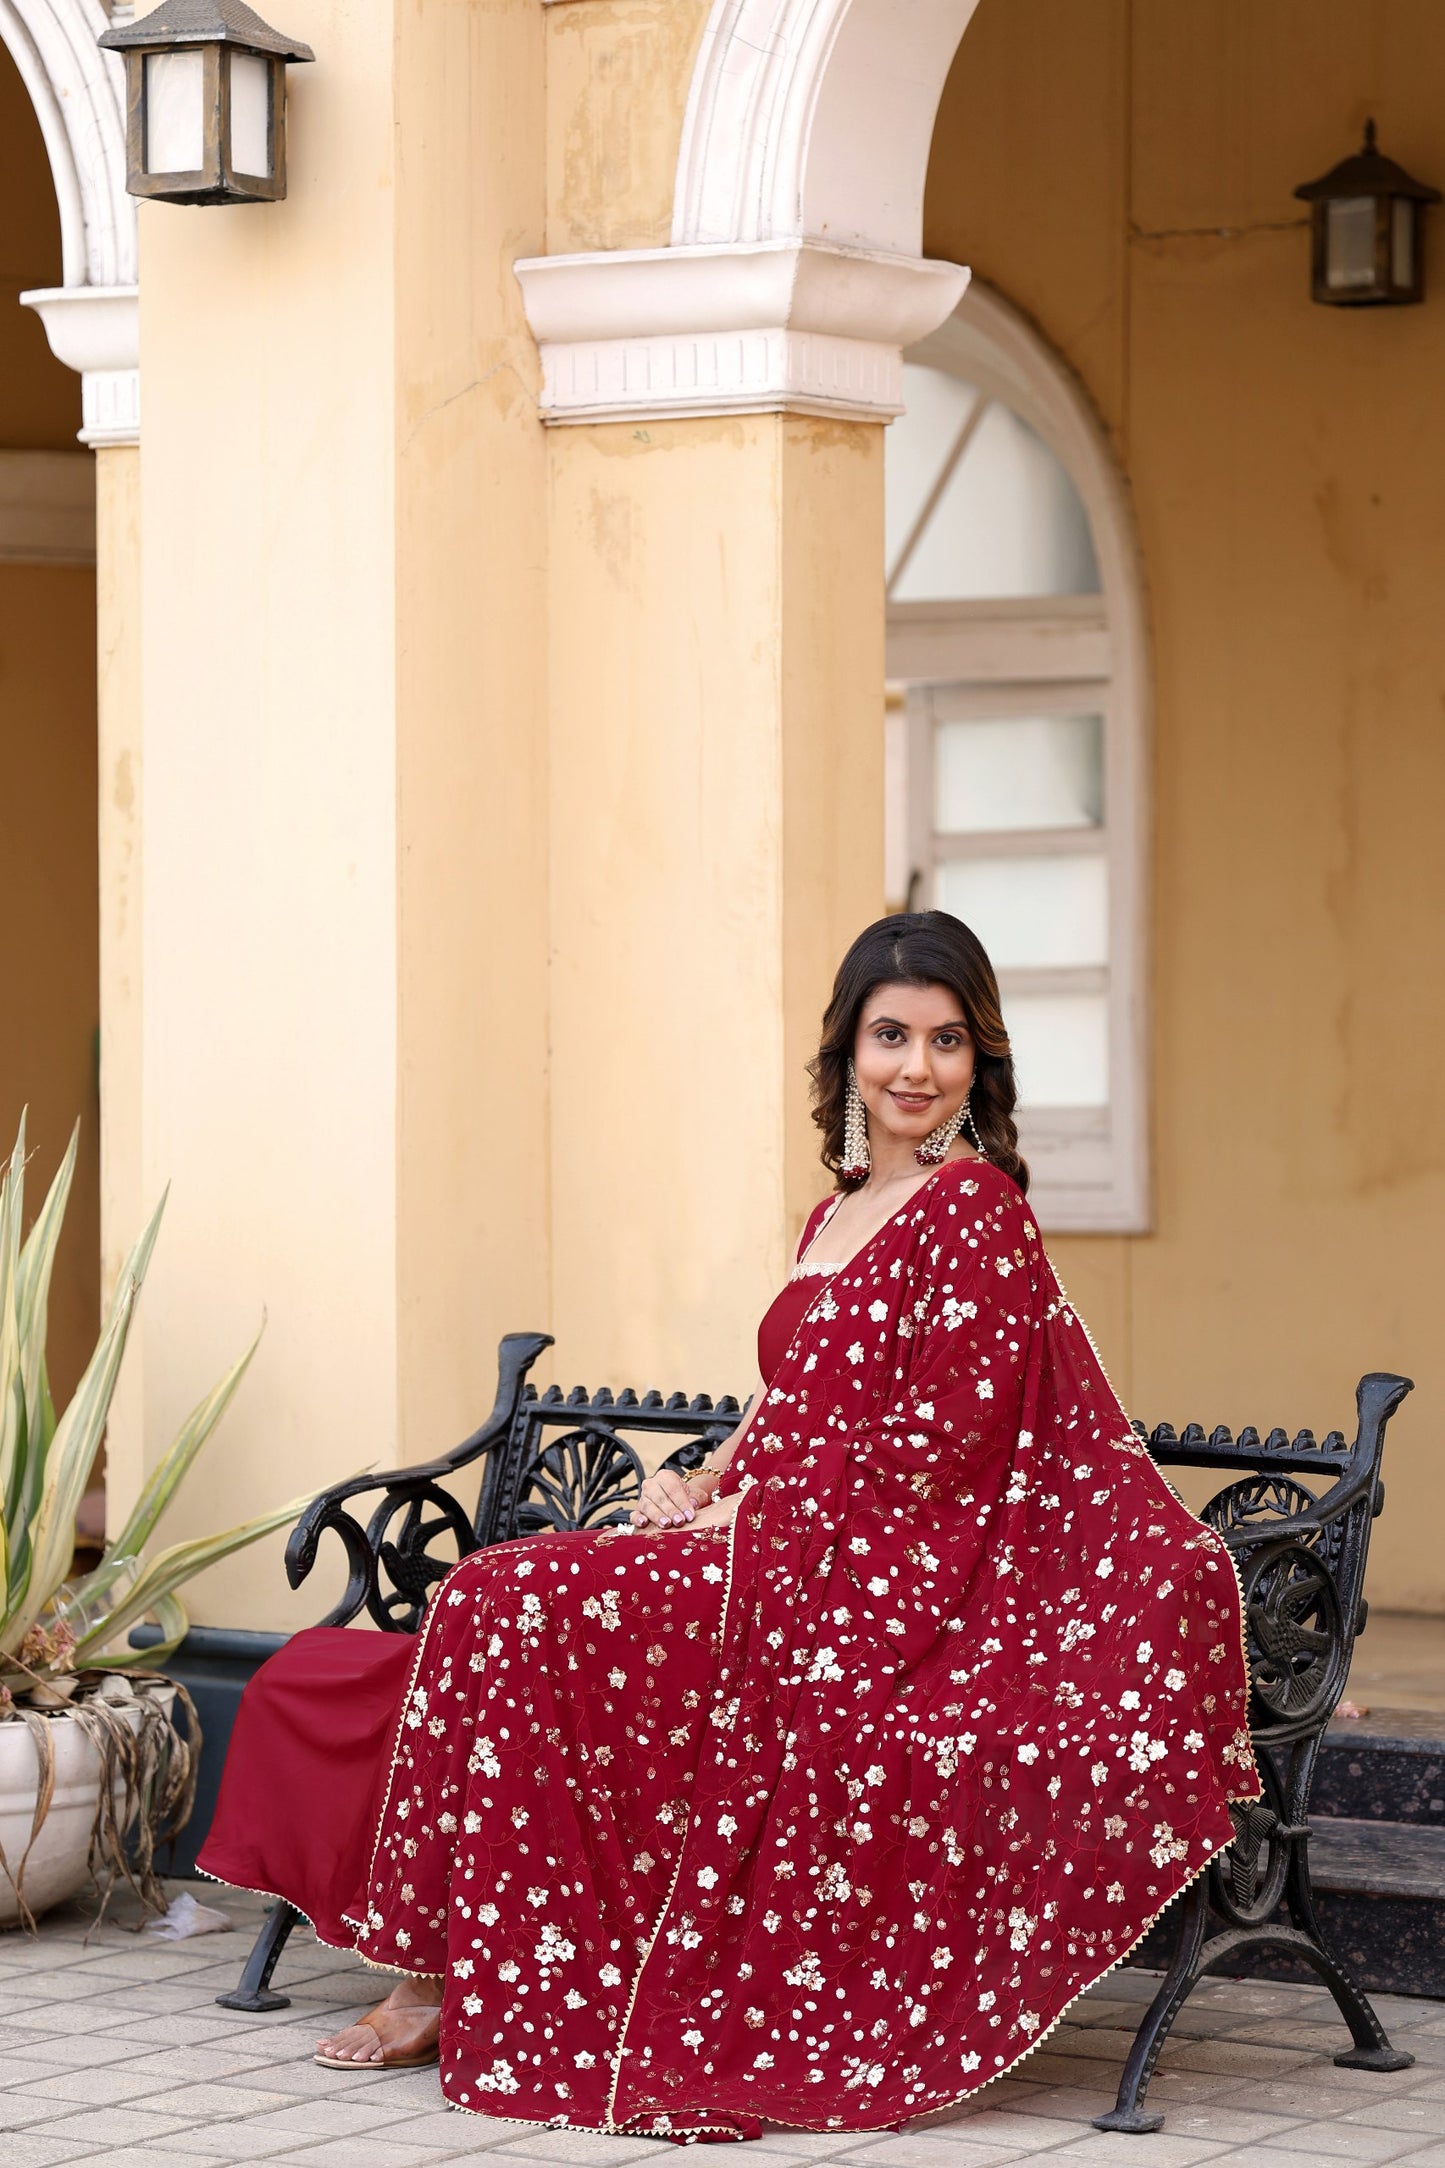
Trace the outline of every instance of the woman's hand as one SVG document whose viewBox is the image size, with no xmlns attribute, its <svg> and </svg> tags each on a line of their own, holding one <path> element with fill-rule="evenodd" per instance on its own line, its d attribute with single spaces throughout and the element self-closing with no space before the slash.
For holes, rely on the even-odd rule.
<svg viewBox="0 0 1445 2168">
<path fill-rule="evenodd" d="M 630 1514 L 630 1526 L 636 1530 L 651 1528 L 670 1530 L 689 1527 L 727 1525 L 736 1509 L 736 1494 L 725 1500 L 701 1499 L 698 1494 L 701 1489 L 673 1470 L 663 1470 L 644 1479 L 638 1504 Z"/>
</svg>

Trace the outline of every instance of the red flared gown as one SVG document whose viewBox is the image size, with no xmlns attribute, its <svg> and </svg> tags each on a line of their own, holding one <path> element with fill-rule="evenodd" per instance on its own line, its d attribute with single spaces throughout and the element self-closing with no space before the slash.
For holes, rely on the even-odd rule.
<svg viewBox="0 0 1445 2168">
<path fill-rule="evenodd" d="M 1014 2065 L 1231 1836 L 1230 1801 L 1255 1797 L 1239 1589 L 1226 1549 L 1175 1500 L 1137 1443 L 1013 1184 L 987 1164 L 944 1166 L 845 1268 L 791 1280 L 759 1335 L 765 1388 L 724 1480 L 742 1494 L 731 1530 L 539 1535 L 474 1553 L 445 1579 L 414 1642 L 320 1628 L 297 1636 L 251 1683 L 242 1705 L 203 1871 L 292 1899 L 323 1935 L 385 1968 L 445 1975 L 440 2075 L 447 2100 L 481 2116 L 705 2139 L 757 2135 L 760 2118 L 806 2128 L 876 2130 L 954 2102 Z"/>
</svg>

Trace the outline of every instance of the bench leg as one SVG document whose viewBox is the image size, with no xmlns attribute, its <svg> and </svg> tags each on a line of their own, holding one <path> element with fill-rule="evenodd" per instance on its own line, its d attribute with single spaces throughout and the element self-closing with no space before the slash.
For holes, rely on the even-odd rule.
<svg viewBox="0 0 1445 2168">
<path fill-rule="evenodd" d="M 1151 2078 L 1175 2016 L 1199 1977 L 1199 1963 L 1209 1911 L 1207 1875 L 1200 1875 L 1183 1895 L 1177 1940 L 1168 1970 L 1136 2034 L 1124 2068 L 1114 2109 L 1093 2119 L 1095 2129 L 1130 2134 L 1145 2134 L 1159 2131 L 1164 2121 L 1162 2113 L 1145 2112 L 1143 2104 Z"/>
<path fill-rule="evenodd" d="M 235 1990 L 215 1998 L 220 2007 L 255 2014 L 290 2007 L 290 1996 L 270 1990 L 270 1982 L 280 1955 L 301 1915 L 292 1905 L 281 1899 L 263 1922 Z"/>
<path fill-rule="evenodd" d="M 1314 1902 L 1307 1853 L 1302 1843 L 1297 1849 L 1286 1891 L 1286 1902 L 1293 1924 L 1311 1943 L 1310 1959 L 1330 1992 L 1352 2035 L 1352 2046 L 1332 2057 L 1337 2066 L 1385 2072 L 1397 2071 L 1414 2065 L 1413 2054 L 1393 2048 L 1370 2002 L 1333 1953 L 1323 1933 Z"/>
</svg>

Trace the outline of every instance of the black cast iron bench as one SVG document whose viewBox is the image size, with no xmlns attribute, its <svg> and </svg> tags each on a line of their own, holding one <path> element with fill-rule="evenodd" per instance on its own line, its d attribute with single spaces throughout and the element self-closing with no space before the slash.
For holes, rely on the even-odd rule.
<svg viewBox="0 0 1445 2168">
<path fill-rule="evenodd" d="M 1173 1944 L 1163 1981 L 1131 2044 L 1114 2110 L 1095 2119 L 1096 2128 L 1138 2133 L 1159 2129 L 1164 2117 L 1144 2110 L 1144 2096 L 1175 2017 L 1197 1980 L 1262 1952 L 1305 1961 L 1328 1985 L 1352 2037 L 1336 2064 L 1385 2072 L 1406 2068 L 1414 2058 L 1392 2047 L 1366 1995 L 1356 1985 L 1320 1931 L 1309 1871 L 1309 1796 L 1322 1735 L 1340 1697 L 1367 1610 L 1362 1592 L 1371 1525 L 1384 1503 L 1380 1466 L 1387 1422 L 1413 1383 L 1390 1373 L 1371 1373 L 1358 1383 L 1356 1438 L 1270 1431 L 1135 1426 L 1159 1467 L 1197 1467 L 1224 1481 L 1201 1515 L 1233 1551 L 1243 1584 L 1252 1690 L 1249 1720 L 1264 1790 L 1260 1801 L 1234 1809 L 1235 1839 L 1173 1906 Z M 674 1435 L 680 1440 L 661 1465 L 683 1470 L 700 1465 L 733 1431 L 744 1412 L 735 1398 L 534 1388 L 527 1373 L 552 1339 L 541 1333 L 513 1333 L 500 1342 L 497 1401 L 485 1423 L 451 1452 L 418 1467 L 350 1479 L 322 1493 L 304 1512 L 287 1544 L 286 1567 L 293 1588 L 308 1576 L 327 1531 L 341 1538 L 350 1566 L 347 1589 L 322 1624 L 345 1625 L 364 1612 L 384 1632 L 416 1632 L 433 1589 L 459 1557 L 492 1543 L 544 1531 L 597 1528 L 626 1519 L 645 1474 L 637 1446 Z M 229 2009 L 264 2013 L 290 2003 L 270 1985 L 277 1961 L 299 1914 L 280 1902 L 264 1923 L 235 1991 L 217 1999 Z M 460 1471 L 480 1460 L 482 1481 L 475 1513 L 469 1516 L 447 1485 Z M 369 1518 L 353 1508 L 370 1493 Z"/>
</svg>

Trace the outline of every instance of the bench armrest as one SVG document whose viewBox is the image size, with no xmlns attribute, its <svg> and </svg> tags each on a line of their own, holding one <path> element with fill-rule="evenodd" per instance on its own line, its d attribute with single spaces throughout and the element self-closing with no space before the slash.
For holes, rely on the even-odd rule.
<svg viewBox="0 0 1445 2168">
<path fill-rule="evenodd" d="M 498 1388 L 492 1412 L 478 1429 L 447 1453 L 413 1467 L 352 1477 L 319 1494 L 301 1515 L 286 1545 L 285 1564 L 291 1587 L 298 1588 L 313 1568 L 322 1534 L 333 1530 L 344 1546 L 350 1567 L 347 1589 L 320 1625 L 346 1625 L 364 1609 L 382 1631 L 415 1631 L 440 1566 L 426 1551 L 432 1537 L 445 1533 L 454 1537 L 459 1558 L 478 1547 L 472 1522 L 458 1501 L 444 1486 L 447 1478 L 507 1442 L 530 1368 L 552 1339 L 540 1333 L 511 1333 L 500 1342 Z M 350 1510 L 351 1500 L 378 1493 L 379 1499 L 365 1524 Z M 399 1514 L 402 1523 L 390 1537 L 387 1532 Z M 391 1588 L 382 1586 L 383 1569 Z"/>
</svg>

